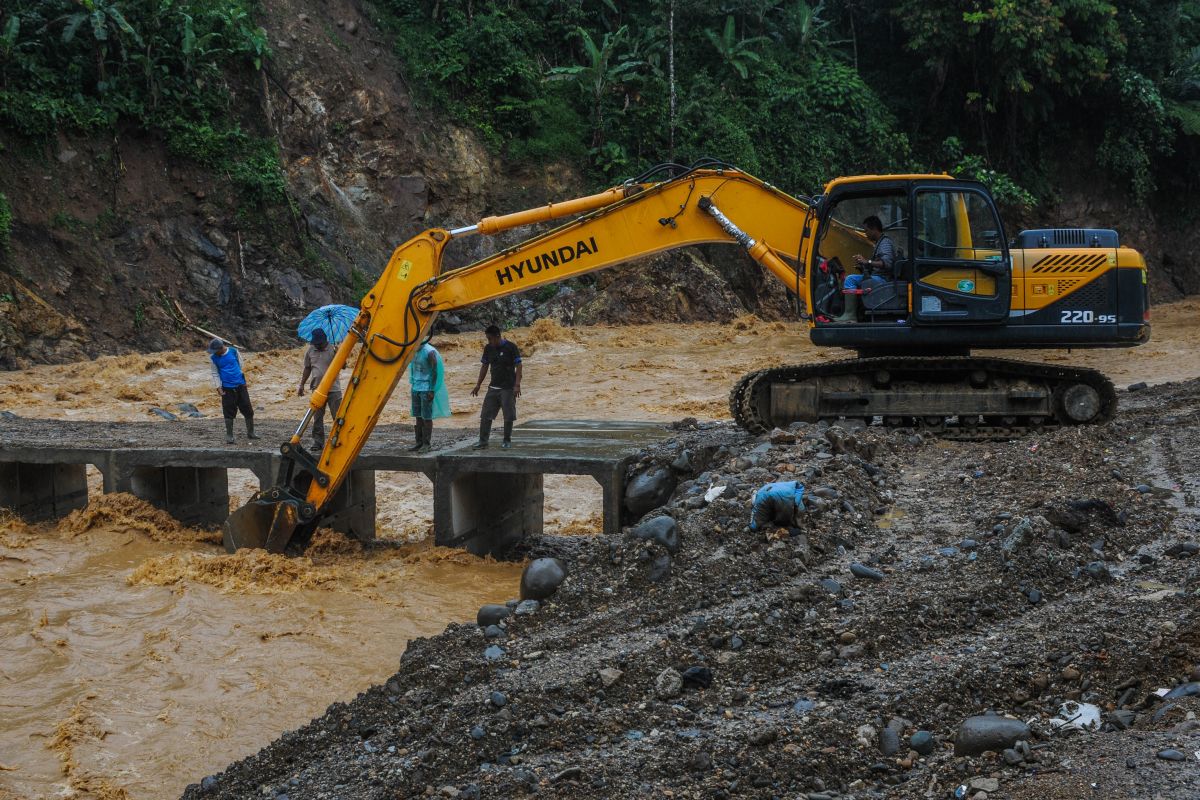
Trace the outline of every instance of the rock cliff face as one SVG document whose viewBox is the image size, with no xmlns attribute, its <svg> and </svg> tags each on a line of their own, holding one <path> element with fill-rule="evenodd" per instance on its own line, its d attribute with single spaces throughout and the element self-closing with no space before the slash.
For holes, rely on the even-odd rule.
<svg viewBox="0 0 1200 800">
<path fill-rule="evenodd" d="M 9 251 L 0 256 L 0 368 L 15 368 L 34 362 L 61 362 L 132 349 L 149 350 L 200 346 L 202 338 L 177 324 L 175 305 L 194 322 L 255 349 L 294 341 L 294 326 L 308 309 L 329 302 L 353 302 L 375 280 L 394 246 L 427 227 L 467 225 L 490 213 L 504 213 L 589 191 L 572 164 L 516 168 L 494 159 L 471 131 L 450 123 L 434 109 L 416 107 L 385 36 L 371 25 L 356 0 L 264 0 L 263 20 L 275 55 L 257 79 L 233 87 L 233 101 L 246 125 L 279 142 L 290 202 L 275 209 L 240 208 L 228 175 L 218 175 L 170 156 L 162 142 L 129 127 L 112 136 L 70 137 L 36 147 L 0 134 L 0 189 L 10 200 L 14 218 Z M 735 249 L 711 247 L 666 254 L 578 281 L 554 294 L 509 298 L 443 318 L 450 327 L 470 327 L 492 320 L 525 324 L 544 314 L 579 323 L 727 319 L 750 310 L 768 318 L 790 313 L 783 291 Z M 1126 208 L 1112 195 L 1082 187 L 1064 201 L 1052 223 L 1114 226 L 1134 247 L 1145 247 L 1152 266 L 1154 296 L 1157 301 L 1200 290 L 1200 270 L 1177 254 L 1196 251 L 1195 228 L 1168 228 L 1146 210 Z M 511 235 L 457 240 L 447 250 L 448 266 L 464 265 L 522 237 Z M 1103 198 L 1089 204 L 1070 197 Z"/>
</svg>

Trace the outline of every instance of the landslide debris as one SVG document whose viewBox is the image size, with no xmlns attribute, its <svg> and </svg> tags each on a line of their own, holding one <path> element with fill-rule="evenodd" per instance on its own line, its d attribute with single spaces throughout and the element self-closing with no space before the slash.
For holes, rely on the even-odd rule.
<svg viewBox="0 0 1200 800">
<path fill-rule="evenodd" d="M 669 520 L 616 536 L 543 537 L 528 545 L 528 556 L 561 559 L 568 576 L 554 595 L 504 614 L 491 607 L 477 625 L 450 625 L 442 635 L 411 642 L 393 677 L 234 765 L 189 787 L 184 797 L 631 797 L 913 797 L 1195 797 L 1200 781 L 1196 711 L 1200 704 L 1200 627 L 1196 611 L 1200 527 L 1194 504 L 1200 465 L 1200 380 L 1122 394 L 1123 413 L 1104 426 L 1061 429 L 1002 443 L 941 442 L 911 431 L 819 424 L 751 437 L 727 424 L 678 423 L 675 436 L 630 467 L 636 477 L 667 469 L 676 485 L 666 501 L 642 518 Z M 751 493 L 766 481 L 793 479 L 806 485 L 811 508 L 799 528 L 749 532 L 747 525 Z M 1103 722 L 1098 730 L 1051 723 L 1066 708 L 1097 707 Z"/>
</svg>

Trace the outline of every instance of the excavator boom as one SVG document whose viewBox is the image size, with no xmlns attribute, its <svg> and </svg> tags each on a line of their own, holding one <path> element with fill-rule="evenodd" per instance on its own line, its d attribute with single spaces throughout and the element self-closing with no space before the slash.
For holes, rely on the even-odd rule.
<svg viewBox="0 0 1200 800">
<path fill-rule="evenodd" d="M 310 533 L 353 465 L 414 353 L 428 336 L 438 314 L 550 284 L 666 250 L 705 243 L 736 243 L 799 296 L 805 296 L 803 270 L 791 265 L 807 260 L 800 246 L 812 216 L 810 205 L 740 171 L 728 169 L 697 169 L 657 183 L 629 183 L 592 196 L 484 220 L 457 230 L 430 229 L 397 247 L 375 286 L 364 297 L 358 318 L 310 400 L 310 408 L 291 439 L 280 447 L 283 459 L 276 485 L 258 494 L 231 515 L 224 527 L 225 546 L 231 551 L 249 546 L 281 553 L 299 532 Z M 442 272 L 444 247 L 454 238 L 475 234 L 488 234 L 581 213 L 576 219 L 473 264 Z M 300 442 L 313 412 L 323 406 L 333 381 L 356 347 L 358 352 L 330 434 L 321 454 L 310 454 Z"/>
</svg>

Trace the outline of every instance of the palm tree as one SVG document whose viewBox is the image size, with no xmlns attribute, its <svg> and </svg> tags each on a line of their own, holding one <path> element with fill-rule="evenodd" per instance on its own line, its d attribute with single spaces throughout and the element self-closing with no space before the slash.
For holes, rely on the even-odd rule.
<svg viewBox="0 0 1200 800">
<path fill-rule="evenodd" d="M 752 48 L 762 42 L 766 41 L 767 37 L 761 36 L 752 37 L 747 39 L 737 39 L 733 15 L 727 15 L 722 34 L 718 35 L 711 31 L 704 32 L 724 62 L 728 64 L 743 79 L 748 78 L 750 65 L 760 62 L 761 58 Z"/>
<path fill-rule="evenodd" d="M 592 148 L 598 147 L 603 142 L 604 122 L 604 99 L 614 86 L 619 86 L 624 80 L 633 75 L 644 62 L 637 59 L 622 60 L 614 64 L 616 51 L 628 34 L 628 26 L 623 26 L 615 31 L 606 32 L 601 43 L 598 47 L 590 34 L 582 28 L 575 29 L 584 47 L 586 58 L 585 64 L 553 68 L 548 71 L 547 80 L 562 80 L 571 79 L 577 82 L 588 96 L 594 122 Z"/>
</svg>

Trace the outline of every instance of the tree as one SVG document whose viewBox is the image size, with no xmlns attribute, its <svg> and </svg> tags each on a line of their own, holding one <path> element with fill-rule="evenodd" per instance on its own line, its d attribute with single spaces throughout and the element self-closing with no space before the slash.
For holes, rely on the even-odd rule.
<svg viewBox="0 0 1200 800">
<path fill-rule="evenodd" d="M 717 51 L 722 61 L 731 68 L 744 80 L 749 77 L 749 67 L 760 62 L 762 57 L 753 49 L 758 45 L 769 40 L 764 36 L 757 36 L 746 39 L 739 39 L 736 35 L 734 17 L 727 14 L 723 30 L 720 35 L 708 30 L 704 31 L 707 37 Z"/>
<path fill-rule="evenodd" d="M 581 87 L 589 98 L 593 122 L 592 148 L 598 148 L 604 143 L 605 135 L 604 101 L 614 86 L 618 86 L 634 74 L 646 62 L 636 59 L 618 60 L 613 56 L 628 34 L 628 26 L 622 26 L 616 30 L 605 33 L 601 44 L 597 46 L 590 33 L 583 28 L 577 28 L 576 32 L 583 46 L 586 59 L 584 64 L 549 69 L 546 80 L 573 80 Z"/>
</svg>

